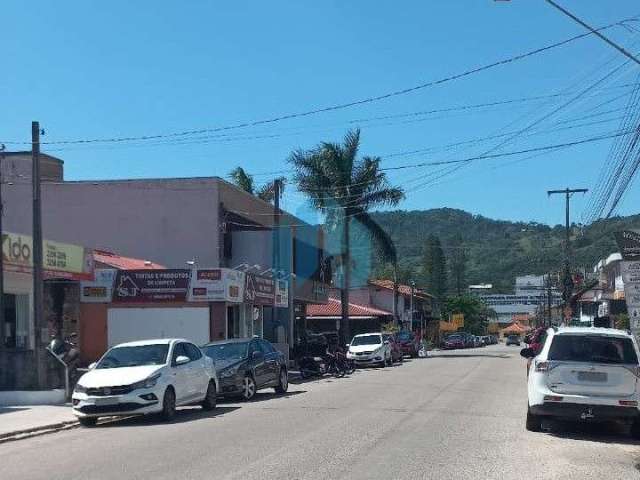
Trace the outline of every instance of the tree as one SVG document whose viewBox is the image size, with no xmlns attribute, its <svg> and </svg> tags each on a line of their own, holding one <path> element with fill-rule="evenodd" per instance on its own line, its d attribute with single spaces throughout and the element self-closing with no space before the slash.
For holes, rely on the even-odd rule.
<svg viewBox="0 0 640 480">
<path fill-rule="evenodd" d="M 266 183 L 256 191 L 253 176 L 249 175 L 242 167 L 237 167 L 230 172 L 231 182 L 243 190 L 267 202 L 273 202 L 275 197 L 275 181 Z M 281 185 L 281 194 L 287 177 L 279 177 L 274 180 L 279 180 Z"/>
<path fill-rule="evenodd" d="M 460 296 L 449 297 L 444 304 L 443 309 L 443 315 L 447 316 L 450 314 L 464 314 L 464 330 L 475 335 L 482 335 L 486 333 L 488 323 L 488 319 L 492 314 L 491 310 L 480 300 L 472 295 L 465 294 Z"/>
<path fill-rule="evenodd" d="M 442 304 L 446 298 L 447 286 L 447 282 L 446 261 L 439 238 L 433 234 L 428 236 L 424 248 L 422 265 L 426 289 Z"/>
<path fill-rule="evenodd" d="M 464 292 L 466 288 L 466 265 L 467 257 L 462 236 L 458 232 L 450 244 L 451 252 L 450 257 L 450 269 L 452 285 L 452 289 L 457 296 L 461 296 Z"/>
<path fill-rule="evenodd" d="M 405 196 L 401 188 L 391 186 L 385 174 L 380 168 L 381 158 L 365 156 L 358 159 L 361 132 L 357 129 L 347 132 L 342 143 L 323 142 L 310 150 L 298 150 L 291 153 L 289 161 L 295 169 L 294 179 L 300 190 L 308 196 L 313 206 L 325 214 L 327 223 L 334 226 L 341 236 L 341 255 L 340 262 L 343 278 L 341 292 L 342 312 L 341 333 L 342 339 L 348 341 L 350 337 L 350 328 L 348 314 L 351 262 L 350 239 L 350 222 L 356 221 L 375 243 L 379 249 L 383 260 L 395 264 L 397 260 L 395 245 L 389 236 L 372 218 L 369 212 L 374 207 L 387 205 L 395 207 Z"/>
</svg>

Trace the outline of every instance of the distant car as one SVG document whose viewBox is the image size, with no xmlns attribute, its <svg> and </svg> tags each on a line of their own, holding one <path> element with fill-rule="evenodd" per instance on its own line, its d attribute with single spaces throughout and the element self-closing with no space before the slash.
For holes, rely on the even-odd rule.
<svg viewBox="0 0 640 480">
<path fill-rule="evenodd" d="M 217 368 L 220 381 L 220 391 L 223 396 L 230 397 L 236 396 L 248 401 L 252 399 L 258 390 L 266 388 L 274 388 L 277 393 L 286 393 L 288 389 L 288 372 L 285 357 L 269 342 L 260 338 L 244 338 L 212 342 L 201 347 L 205 354 L 213 360 Z"/>
<path fill-rule="evenodd" d="M 413 332 L 407 330 L 403 330 L 396 334 L 396 340 L 405 356 L 409 356 L 413 358 L 417 357 L 420 349 L 419 341 L 416 337 Z"/>
<path fill-rule="evenodd" d="M 480 347 L 484 346 L 482 339 L 480 336 L 474 336 L 474 347 Z"/>
<path fill-rule="evenodd" d="M 388 341 L 391 348 L 391 354 L 393 362 L 403 362 L 404 355 L 401 347 L 397 339 L 396 335 L 388 333 L 383 333 L 383 340 Z"/>
<path fill-rule="evenodd" d="M 531 361 L 528 378 L 528 407 L 526 419 L 526 429 L 532 431 L 540 431 L 543 417 L 594 422 L 615 420 L 631 423 L 631 433 L 634 438 L 640 438 L 640 413 L 638 406 L 640 391 L 638 380 L 640 372 L 638 345 L 631 334 L 621 330 L 590 327 L 564 327 L 549 330 L 539 355 L 531 348 L 524 348 L 520 354 Z"/>
<path fill-rule="evenodd" d="M 462 349 L 466 347 L 465 340 L 464 336 L 460 334 L 453 334 L 446 337 L 443 342 L 442 347 L 445 349 Z"/>
<path fill-rule="evenodd" d="M 90 370 L 81 377 L 75 387 L 72 397 L 72 411 L 82 426 L 94 426 L 100 416 L 140 415 L 160 412 L 164 420 L 171 420 L 175 414 L 176 406 L 199 403 L 206 410 L 215 408 L 218 389 L 215 369 L 211 360 L 193 343 L 182 339 L 161 339 L 120 344 L 109 349 L 97 363 L 90 366 Z"/>
<path fill-rule="evenodd" d="M 509 335 L 506 340 L 506 346 L 514 345 L 519 346 L 521 345 L 521 341 L 519 336 L 515 335 Z"/>
<path fill-rule="evenodd" d="M 465 348 L 474 348 L 476 345 L 474 336 L 466 332 L 462 332 L 463 337 L 464 335 Z"/>
<path fill-rule="evenodd" d="M 377 365 L 381 367 L 391 365 L 392 361 L 391 348 L 390 343 L 385 341 L 381 333 L 368 333 L 354 336 L 348 348 L 347 355 L 347 359 L 355 361 L 356 366 L 366 366 Z"/>
</svg>

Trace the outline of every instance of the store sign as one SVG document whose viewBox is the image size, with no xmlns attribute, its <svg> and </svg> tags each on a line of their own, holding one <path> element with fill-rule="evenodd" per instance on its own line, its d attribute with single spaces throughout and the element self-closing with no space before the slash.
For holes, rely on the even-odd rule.
<svg viewBox="0 0 640 480">
<path fill-rule="evenodd" d="M 277 280 L 275 284 L 276 289 L 275 294 L 275 301 L 274 305 L 277 307 L 288 307 L 289 303 L 288 286 L 288 281 L 284 280 Z"/>
<path fill-rule="evenodd" d="M 252 303 L 255 305 L 274 305 L 275 301 L 275 282 L 273 278 L 266 277 L 248 273 L 246 276 L 244 298 L 246 303 Z"/>
<path fill-rule="evenodd" d="M 114 282 L 116 277 L 117 270 L 113 269 L 96 269 L 94 275 L 94 281 L 82 281 L 80 284 L 81 295 L 80 300 L 83 303 L 110 303 L 112 299 Z"/>
<path fill-rule="evenodd" d="M 113 302 L 118 303 L 161 302 L 173 302 L 186 301 L 192 271 L 185 269 L 171 269 L 169 270 L 122 270 L 117 272 L 114 285 Z"/>
<path fill-rule="evenodd" d="M 80 246 L 44 240 L 43 245 L 43 265 L 45 276 L 52 278 L 64 278 L 80 280 L 85 279 L 89 280 L 93 278 L 93 257 L 91 251 Z M 33 245 L 31 236 L 5 232 L 2 236 L 2 253 L 5 266 L 7 270 L 23 273 L 31 273 L 33 265 Z"/>
<path fill-rule="evenodd" d="M 629 230 L 623 230 L 625 231 L 615 232 L 614 235 L 622 256 L 624 260 L 635 260 L 640 259 L 640 232 Z"/>
<path fill-rule="evenodd" d="M 221 268 L 216 269 L 197 269 L 191 271 L 191 280 L 190 289 L 188 297 L 188 301 L 215 301 L 241 303 L 243 299 L 245 279 L 245 275 L 243 272 L 231 269 Z"/>
</svg>

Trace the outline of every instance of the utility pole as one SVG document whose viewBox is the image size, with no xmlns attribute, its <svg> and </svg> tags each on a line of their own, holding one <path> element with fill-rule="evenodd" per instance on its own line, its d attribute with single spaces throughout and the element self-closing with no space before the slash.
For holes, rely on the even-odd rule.
<svg viewBox="0 0 640 480">
<path fill-rule="evenodd" d="M 547 273 L 547 322 L 546 326 L 551 326 L 552 322 L 552 290 L 551 275 Z"/>
<path fill-rule="evenodd" d="M 280 220 L 281 214 L 280 207 L 281 185 L 281 179 L 276 178 L 273 183 L 274 196 L 273 225 L 274 223 L 273 254 L 273 266 L 277 279 L 280 269 Z"/>
<path fill-rule="evenodd" d="M 4 157 L 5 145 L 0 143 L 0 351 L 5 347 L 5 319 L 4 296 L 4 273 L 3 234 L 3 209 L 2 186 L 4 181 L 2 173 L 2 168 L 4 168 Z"/>
<path fill-rule="evenodd" d="M 408 330 L 413 331 L 414 306 L 414 299 L 415 285 L 415 281 L 411 280 L 411 287 L 410 308 L 410 326 Z"/>
<path fill-rule="evenodd" d="M 43 248 L 41 205 L 40 164 L 40 129 L 39 122 L 35 121 L 32 124 L 32 189 L 33 211 L 32 216 L 33 226 L 32 236 L 33 292 L 33 301 L 35 349 L 35 356 L 37 367 L 38 384 L 41 389 L 46 385 L 46 371 L 44 367 L 45 351 L 42 344 L 45 340 L 42 339 L 43 325 Z"/>
<path fill-rule="evenodd" d="M 563 286 L 563 299 L 565 303 L 565 307 L 569 307 L 569 304 L 574 286 L 571 274 L 570 257 L 570 198 L 575 193 L 585 193 L 589 190 L 581 188 L 574 189 L 567 188 L 563 190 L 551 190 L 547 191 L 548 196 L 556 194 L 565 194 L 565 254 Z"/>
</svg>

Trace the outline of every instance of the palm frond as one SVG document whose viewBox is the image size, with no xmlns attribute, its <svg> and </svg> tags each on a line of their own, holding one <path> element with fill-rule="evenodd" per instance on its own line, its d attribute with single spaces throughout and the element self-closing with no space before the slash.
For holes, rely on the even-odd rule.
<svg viewBox="0 0 640 480">
<path fill-rule="evenodd" d="M 254 186 L 253 177 L 245 172 L 245 170 L 241 167 L 237 167 L 229 173 L 232 183 L 243 190 L 251 194 L 254 194 Z"/>
<path fill-rule="evenodd" d="M 353 216 L 367 231 L 367 232 L 380 250 L 384 260 L 391 263 L 396 263 L 397 259 L 397 255 L 395 245 L 389 235 L 366 211 L 359 209 L 358 213 Z"/>
</svg>

